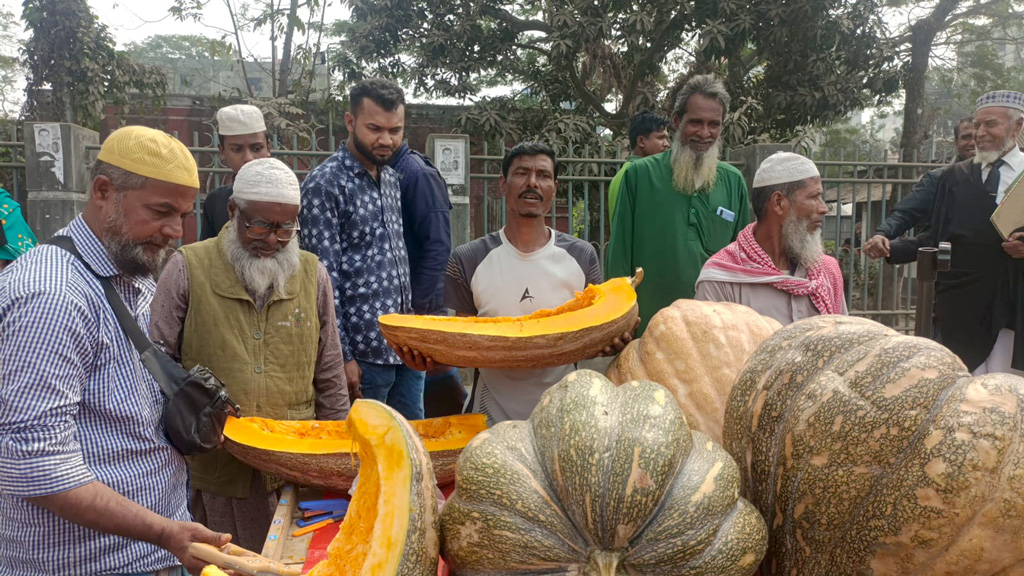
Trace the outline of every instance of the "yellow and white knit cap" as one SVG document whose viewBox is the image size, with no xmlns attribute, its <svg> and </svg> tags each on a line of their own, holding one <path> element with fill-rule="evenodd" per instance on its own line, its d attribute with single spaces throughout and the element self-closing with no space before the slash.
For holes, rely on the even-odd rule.
<svg viewBox="0 0 1024 576">
<path fill-rule="evenodd" d="M 162 131 L 142 126 L 125 126 L 111 133 L 103 143 L 97 159 L 135 174 L 162 181 L 199 189 L 199 179 L 197 165 L 191 153 L 183 143 Z"/>
<path fill-rule="evenodd" d="M 283 162 L 274 158 L 263 158 L 253 160 L 243 165 L 236 175 L 232 187 L 232 198 L 250 201 L 267 202 L 295 205 L 300 205 L 300 187 L 297 178 L 292 170 Z"/>
</svg>

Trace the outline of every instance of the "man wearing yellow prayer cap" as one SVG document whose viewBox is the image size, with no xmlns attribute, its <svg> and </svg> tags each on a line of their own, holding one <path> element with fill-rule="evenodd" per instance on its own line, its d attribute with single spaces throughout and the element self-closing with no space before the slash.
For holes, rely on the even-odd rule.
<svg viewBox="0 0 1024 576">
<path fill-rule="evenodd" d="M 94 167 L 88 201 L 83 213 L 56 235 L 70 237 L 83 260 L 56 246 L 44 244 L 26 253 L 0 276 L 0 462 L 0 562 L 4 573 L 32 576 L 80 574 L 178 576 L 201 571 L 205 563 L 187 554 L 191 542 L 224 545 L 230 538 L 192 522 L 187 506 L 187 464 L 166 438 L 162 421 L 163 395 L 118 322 L 96 275 L 108 278 L 140 326 L 147 330 L 155 287 L 154 279 L 182 234 L 182 219 L 191 212 L 199 186 L 196 163 L 184 144 L 159 130 L 131 125 L 113 132 L 104 142 Z"/>
</svg>

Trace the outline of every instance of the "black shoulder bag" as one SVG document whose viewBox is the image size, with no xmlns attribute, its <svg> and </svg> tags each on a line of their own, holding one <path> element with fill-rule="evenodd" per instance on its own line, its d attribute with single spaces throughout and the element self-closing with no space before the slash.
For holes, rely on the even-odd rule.
<svg viewBox="0 0 1024 576">
<path fill-rule="evenodd" d="M 167 400 L 163 413 L 163 421 L 166 435 L 177 450 L 187 456 L 204 453 L 219 445 L 228 414 L 240 415 L 240 408 L 230 398 L 222 382 L 206 367 L 195 366 L 191 371 L 187 371 L 148 339 L 118 294 L 109 278 L 98 275 L 80 254 L 70 236 L 55 236 L 43 243 L 60 247 L 73 255 L 87 267 L 100 281 L 107 299 L 124 331 L 140 354 L 141 361 L 159 384 L 162 392 Z"/>
</svg>

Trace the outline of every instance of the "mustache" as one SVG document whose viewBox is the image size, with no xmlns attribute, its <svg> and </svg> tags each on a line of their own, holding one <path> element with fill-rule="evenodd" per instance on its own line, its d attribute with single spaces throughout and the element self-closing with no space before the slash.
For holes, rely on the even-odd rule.
<svg viewBox="0 0 1024 576">
<path fill-rule="evenodd" d="M 541 199 L 545 198 L 542 193 L 538 189 L 528 188 L 521 192 L 518 196 L 518 198 L 522 198 L 527 195 L 535 195 Z"/>
</svg>

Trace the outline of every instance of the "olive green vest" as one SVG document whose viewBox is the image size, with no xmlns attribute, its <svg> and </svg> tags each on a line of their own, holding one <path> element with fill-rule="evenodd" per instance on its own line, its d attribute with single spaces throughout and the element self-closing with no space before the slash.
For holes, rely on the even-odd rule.
<svg viewBox="0 0 1024 576">
<path fill-rule="evenodd" d="M 277 290 L 260 312 L 221 249 L 219 237 L 182 247 L 189 277 L 189 303 L 181 340 L 182 365 L 188 370 L 197 365 L 206 366 L 225 384 L 232 400 L 239 404 L 243 415 L 286 420 L 307 420 L 316 417 L 313 379 L 318 352 L 320 328 L 317 301 L 318 258 L 309 252 L 301 252 L 301 269 L 288 281 L 283 294 Z M 225 450 L 219 449 L 189 459 L 192 488 L 222 496 L 243 498 L 249 495 L 253 469 L 238 461 Z M 220 235 L 237 233 L 230 223 L 222 229 Z M 269 489 L 276 480 L 266 479 Z"/>
</svg>

